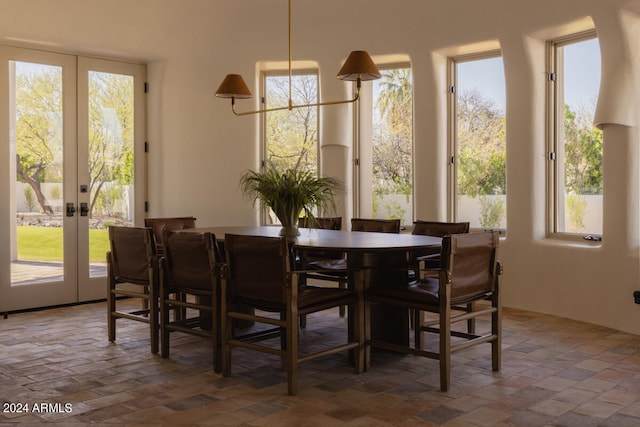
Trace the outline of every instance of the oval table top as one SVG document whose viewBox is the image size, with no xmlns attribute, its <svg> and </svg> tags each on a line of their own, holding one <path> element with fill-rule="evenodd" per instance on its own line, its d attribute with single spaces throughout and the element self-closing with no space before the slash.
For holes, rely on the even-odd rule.
<svg viewBox="0 0 640 427">
<path fill-rule="evenodd" d="M 300 235 L 294 239 L 294 247 L 302 249 L 335 250 L 348 252 L 353 251 L 376 252 L 423 249 L 441 247 L 442 238 L 437 237 L 404 233 L 354 232 L 342 230 L 333 230 L 300 228 Z M 213 227 L 203 227 L 181 230 L 181 232 L 209 232 L 214 234 L 217 240 L 224 240 L 225 234 L 233 234 L 272 237 L 279 237 L 280 226 L 215 226 Z"/>
</svg>

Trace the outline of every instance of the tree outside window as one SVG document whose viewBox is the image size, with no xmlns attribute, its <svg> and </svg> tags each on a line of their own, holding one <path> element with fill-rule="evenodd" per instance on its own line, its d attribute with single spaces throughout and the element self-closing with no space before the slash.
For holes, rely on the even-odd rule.
<svg viewBox="0 0 640 427">
<path fill-rule="evenodd" d="M 292 168 L 317 172 L 318 156 L 318 107 L 306 107 L 266 113 L 265 131 L 266 145 L 266 165 L 275 167 L 281 170 Z M 316 74 L 307 74 L 305 75 L 293 75 L 292 80 L 292 100 L 295 105 L 318 103 L 318 80 Z M 288 105 L 289 91 L 289 83 L 288 76 L 277 76 L 267 75 L 265 81 L 265 94 L 266 108 L 274 108 Z"/>
<path fill-rule="evenodd" d="M 372 211 L 374 218 L 401 219 L 403 224 L 411 224 L 413 220 L 413 92 L 412 73 L 410 68 L 381 70 L 382 78 L 373 82 L 372 149 L 373 164 L 372 177 L 373 204 Z"/>
<path fill-rule="evenodd" d="M 453 61 L 456 71 L 457 81 L 454 82 L 456 132 L 454 144 L 455 174 L 457 192 L 456 197 L 456 221 L 469 221 L 471 226 L 486 229 L 506 228 L 506 127 L 504 87 L 504 76 L 501 57 L 491 57 L 483 59 Z"/>
</svg>

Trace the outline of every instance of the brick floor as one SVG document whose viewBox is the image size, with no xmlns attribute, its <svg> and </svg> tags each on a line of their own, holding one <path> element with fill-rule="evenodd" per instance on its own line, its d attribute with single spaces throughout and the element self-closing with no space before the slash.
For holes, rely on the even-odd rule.
<svg viewBox="0 0 640 427">
<path fill-rule="evenodd" d="M 48 422 L 69 426 L 94 424 L 103 425 L 320 426 L 410 426 L 414 425 L 487 426 L 640 426 L 640 337 L 601 327 L 542 314 L 504 309 L 503 368 L 498 374 L 491 371 L 490 346 L 480 346 L 453 354 L 452 389 L 444 394 L 439 389 L 437 361 L 379 351 L 373 352 L 371 371 L 356 376 L 343 355 L 333 355 L 301 365 L 298 396 L 286 395 L 286 378 L 276 357 L 235 349 L 232 377 L 225 378 L 212 372 L 210 346 L 199 338 L 173 333 L 170 360 L 149 353 L 147 325 L 119 319 L 117 343 L 107 341 L 105 302 L 12 314 L 7 320 L 0 319 L 0 402 L 4 402 L 0 418 L 0 425 L 29 425 Z M 310 316 L 307 330 L 302 332 L 302 349 L 336 335 L 345 321 L 335 313 Z M 29 412 L 16 412 L 23 404 L 29 404 Z"/>
</svg>

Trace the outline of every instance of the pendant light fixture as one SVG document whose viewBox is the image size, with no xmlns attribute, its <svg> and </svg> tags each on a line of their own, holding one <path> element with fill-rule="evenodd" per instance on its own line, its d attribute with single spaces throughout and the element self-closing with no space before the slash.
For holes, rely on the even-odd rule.
<svg viewBox="0 0 640 427">
<path fill-rule="evenodd" d="M 237 116 L 241 116 L 283 110 L 289 110 L 306 107 L 314 107 L 352 103 L 358 100 L 362 81 L 374 80 L 381 77 L 380 73 L 374 62 L 366 51 L 352 51 L 338 73 L 337 78 L 344 81 L 356 81 L 356 92 L 354 98 L 345 100 L 324 102 L 308 104 L 293 104 L 292 97 L 292 61 L 291 38 L 291 0 L 288 0 L 288 70 L 289 74 L 288 79 L 289 89 L 288 106 L 281 107 L 242 112 L 237 112 L 235 107 L 236 99 L 247 99 L 252 98 L 252 94 L 241 75 L 237 74 L 228 74 L 220 85 L 215 94 L 217 97 L 226 98 L 231 98 L 231 104 L 232 112 Z"/>
</svg>

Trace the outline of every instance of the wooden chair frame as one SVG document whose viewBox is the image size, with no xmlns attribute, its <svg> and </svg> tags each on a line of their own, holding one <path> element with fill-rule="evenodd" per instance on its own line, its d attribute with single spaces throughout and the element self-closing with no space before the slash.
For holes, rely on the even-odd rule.
<svg viewBox="0 0 640 427">
<path fill-rule="evenodd" d="M 503 270 L 501 262 L 495 260 L 495 247 L 489 274 L 493 284 L 492 291 L 469 299 L 468 303 L 484 300 L 488 300 L 490 305 L 472 304 L 465 307 L 452 303 L 452 274 L 455 274 L 454 255 L 450 255 L 449 269 L 438 269 L 438 304 L 425 303 L 418 300 L 396 299 L 374 294 L 366 294 L 365 319 L 369 319 L 371 312 L 371 303 L 388 304 L 405 307 L 413 311 L 414 321 L 414 346 L 403 346 L 372 339 L 369 322 L 365 321 L 366 327 L 365 331 L 367 348 L 365 354 L 365 368 L 369 370 L 370 360 L 370 348 L 372 347 L 421 356 L 438 360 L 440 367 L 440 387 L 443 392 L 450 389 L 451 363 L 451 353 L 479 344 L 491 342 L 492 366 L 493 371 L 499 371 L 501 367 L 502 326 L 501 321 L 502 314 L 499 278 Z M 471 332 L 464 332 L 452 330 L 451 326 L 457 322 L 468 321 L 484 315 L 491 315 L 491 328 L 489 332 L 481 335 Z M 437 333 L 439 337 L 439 352 L 423 350 L 423 332 Z M 437 313 L 437 320 L 430 322 L 424 322 L 422 312 Z M 463 342 L 453 344 L 451 337 L 463 338 Z M 497 235 L 493 233 L 496 240 Z"/>
<path fill-rule="evenodd" d="M 169 357 L 171 332 L 180 332 L 209 339 L 212 344 L 212 361 L 215 373 L 221 372 L 220 344 L 220 279 L 222 266 L 216 256 L 215 236 L 209 233 L 185 235 L 192 239 L 196 236 L 202 239 L 202 246 L 196 250 L 203 250 L 207 252 L 208 263 L 199 267 L 208 270 L 211 290 L 196 289 L 189 283 L 177 283 L 171 280 L 171 270 L 193 268 L 193 266 L 181 266 L 171 259 L 172 255 L 171 239 L 180 238 L 181 237 L 173 237 L 165 231 L 165 256 L 161 260 L 160 292 L 160 317 L 161 355 L 164 359 Z M 188 317 L 189 310 L 197 310 L 201 315 Z M 211 314 L 207 323 L 202 315 L 203 312 Z M 172 321 L 170 316 L 172 310 L 175 314 Z"/>
<path fill-rule="evenodd" d="M 158 337 L 159 333 L 158 310 L 158 261 L 154 236 L 151 228 L 131 227 L 117 227 L 111 226 L 109 230 L 109 236 L 111 247 L 106 257 L 107 261 L 107 301 L 108 339 L 113 343 L 116 339 L 116 320 L 122 318 L 150 324 L 150 342 L 151 352 L 155 354 L 159 352 L 159 342 Z M 146 257 L 146 271 L 130 275 L 126 274 L 126 263 L 133 261 L 129 254 L 120 254 L 118 248 L 120 244 L 115 241 L 121 233 L 129 234 L 136 233 L 140 235 L 139 247 L 134 256 Z M 143 306 L 140 310 L 128 311 L 118 310 L 116 302 L 119 297 L 140 298 L 143 302 Z M 126 287 L 118 286 L 126 283 Z"/>
<path fill-rule="evenodd" d="M 254 313 L 241 312 L 234 309 L 234 301 L 229 300 L 230 288 L 233 284 L 233 268 L 228 263 L 223 273 L 221 306 L 222 354 L 222 371 L 224 376 L 231 376 L 231 355 L 233 347 L 239 347 L 281 356 L 286 367 L 288 388 L 289 395 L 297 395 L 299 364 L 311 360 L 328 355 L 353 349 L 356 374 L 364 370 L 364 304 L 362 286 L 362 276 L 358 277 L 356 288 L 347 298 L 329 300 L 304 307 L 299 306 L 300 287 L 301 279 L 306 272 L 302 271 L 290 271 L 289 248 L 285 239 L 281 239 L 280 251 L 283 256 L 283 267 L 285 271 L 283 290 L 285 297 L 283 311 L 257 306 Z M 351 322 L 351 333 L 347 343 L 302 356 L 299 352 L 299 332 L 298 323 L 301 316 L 332 308 L 344 304 L 353 307 L 354 316 Z M 233 326 L 233 320 L 241 320 L 260 323 L 272 326 L 272 328 L 259 332 L 236 335 Z M 233 238 L 248 236 L 234 236 L 226 235 L 227 262 L 233 258 Z M 275 337 L 280 337 L 280 349 L 260 342 Z M 268 316 L 267 312 L 280 312 L 279 318 Z"/>
</svg>

